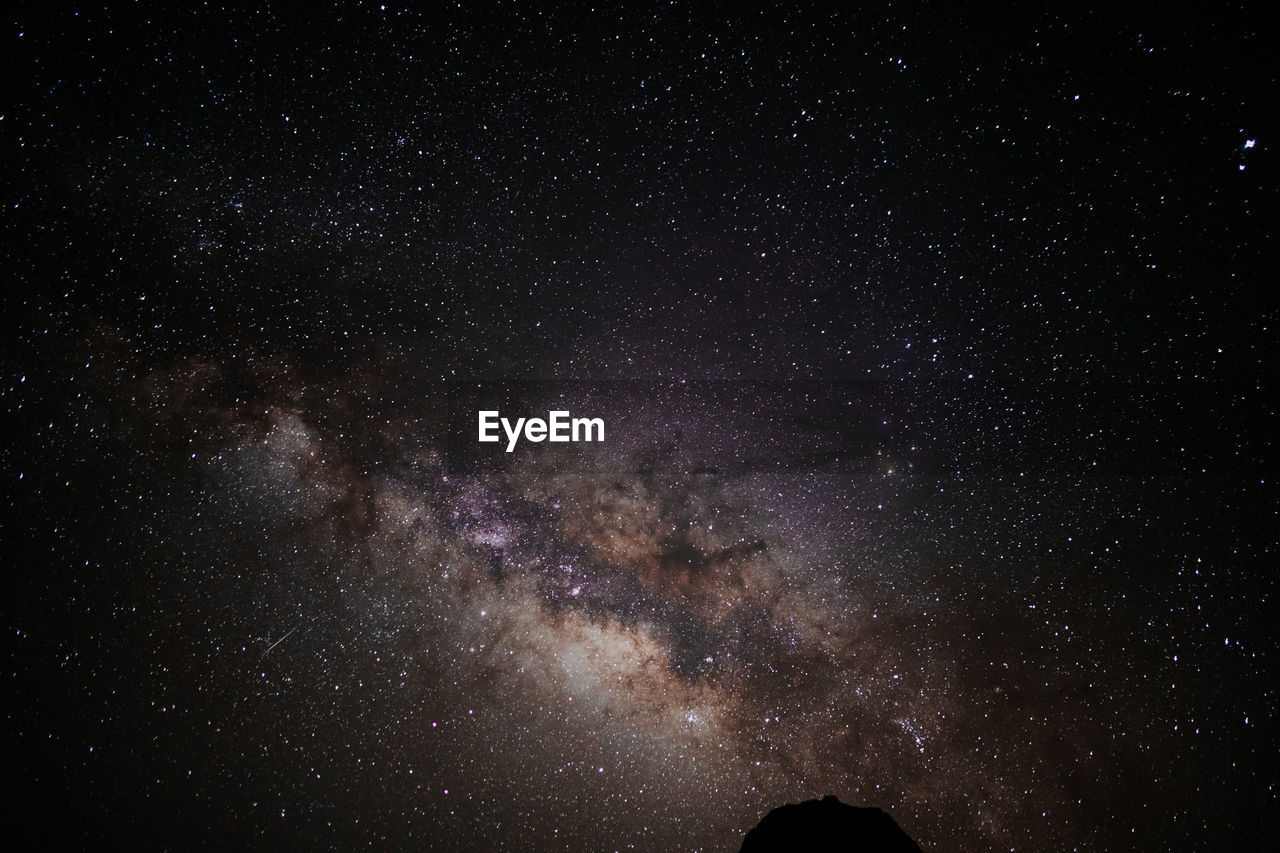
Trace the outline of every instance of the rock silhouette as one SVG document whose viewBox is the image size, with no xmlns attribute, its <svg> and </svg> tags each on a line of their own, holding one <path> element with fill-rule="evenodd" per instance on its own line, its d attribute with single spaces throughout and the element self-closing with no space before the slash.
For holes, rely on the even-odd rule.
<svg viewBox="0 0 1280 853">
<path fill-rule="evenodd" d="M 781 806 L 769 812 L 756 827 L 748 832 L 739 853 L 772 853 L 776 851 L 803 851 L 815 853 L 922 853 L 921 849 L 896 823 L 890 815 L 878 808 L 861 808 L 842 803 L 837 797 L 828 795 L 822 799 Z"/>
</svg>

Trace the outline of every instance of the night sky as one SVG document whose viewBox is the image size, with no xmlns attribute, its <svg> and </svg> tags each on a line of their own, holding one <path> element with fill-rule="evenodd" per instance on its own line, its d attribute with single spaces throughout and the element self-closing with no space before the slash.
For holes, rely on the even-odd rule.
<svg viewBox="0 0 1280 853">
<path fill-rule="evenodd" d="M 1227 3 L 1147 19 L 1016 10 L 726 7 L 679 1 L 648 7 L 440 4 L 425 12 L 372 3 L 257 8 L 23 3 L 4 18 L 3 223 L 3 648 L 6 834 L 22 848 L 731 851 L 770 808 L 823 795 L 887 810 L 926 851 L 1275 849 L 1278 840 L 1276 370 L 1274 32 Z M 561 410 L 605 421 L 603 443 L 479 444 L 477 411 L 516 419 Z"/>
</svg>

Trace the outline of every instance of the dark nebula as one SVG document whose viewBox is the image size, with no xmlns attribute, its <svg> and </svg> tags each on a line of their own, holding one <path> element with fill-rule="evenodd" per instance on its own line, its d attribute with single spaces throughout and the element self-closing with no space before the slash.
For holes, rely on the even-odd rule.
<svg viewBox="0 0 1280 853">
<path fill-rule="evenodd" d="M 683 2 L 628 9 L 507 3 L 422 12 L 374 2 L 293 10 L 24 4 L 9 13 L 4 198 L 4 402 L 5 707 L 9 832 L 24 847 L 179 849 L 733 850 L 771 808 L 826 796 L 885 811 L 926 851 L 1264 848 L 1277 840 L 1276 685 L 1275 297 L 1265 256 L 1275 225 L 1272 40 L 1250 12 L 1232 8 L 1141 21 L 1036 11 L 844 11 L 782 3 L 736 13 Z M 604 442 L 479 444 L 477 411 L 532 418 L 559 409 L 605 421 Z"/>
</svg>

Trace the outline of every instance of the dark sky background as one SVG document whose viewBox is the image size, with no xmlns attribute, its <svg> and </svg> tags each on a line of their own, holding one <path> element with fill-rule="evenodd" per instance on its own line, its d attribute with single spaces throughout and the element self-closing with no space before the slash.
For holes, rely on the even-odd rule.
<svg viewBox="0 0 1280 853">
<path fill-rule="evenodd" d="M 25 845 L 148 849 L 733 850 L 773 806 L 825 795 L 884 808 L 927 850 L 1273 849 L 1277 841 L 1275 367 L 1275 33 L 1230 3 L 1148 18 L 941 6 L 838 10 L 784 3 L 743 11 L 675 1 L 649 7 L 442 4 L 425 13 L 373 2 L 233 9 L 25 3 L 6 13 L 3 110 L 3 413 L 4 705 L 7 831 Z M 479 445 L 477 409 L 523 418 L 560 408 L 606 421 L 603 444 Z"/>
</svg>

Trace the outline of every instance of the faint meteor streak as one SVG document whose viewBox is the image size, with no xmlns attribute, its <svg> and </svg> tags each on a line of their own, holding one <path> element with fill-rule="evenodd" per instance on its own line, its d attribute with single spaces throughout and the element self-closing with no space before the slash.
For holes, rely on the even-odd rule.
<svg viewBox="0 0 1280 853">
<path fill-rule="evenodd" d="M 293 633 L 297 631 L 299 627 L 292 629 L 269 646 L 267 650 L 264 652 L 264 656 L 286 639 Z"/>
</svg>

